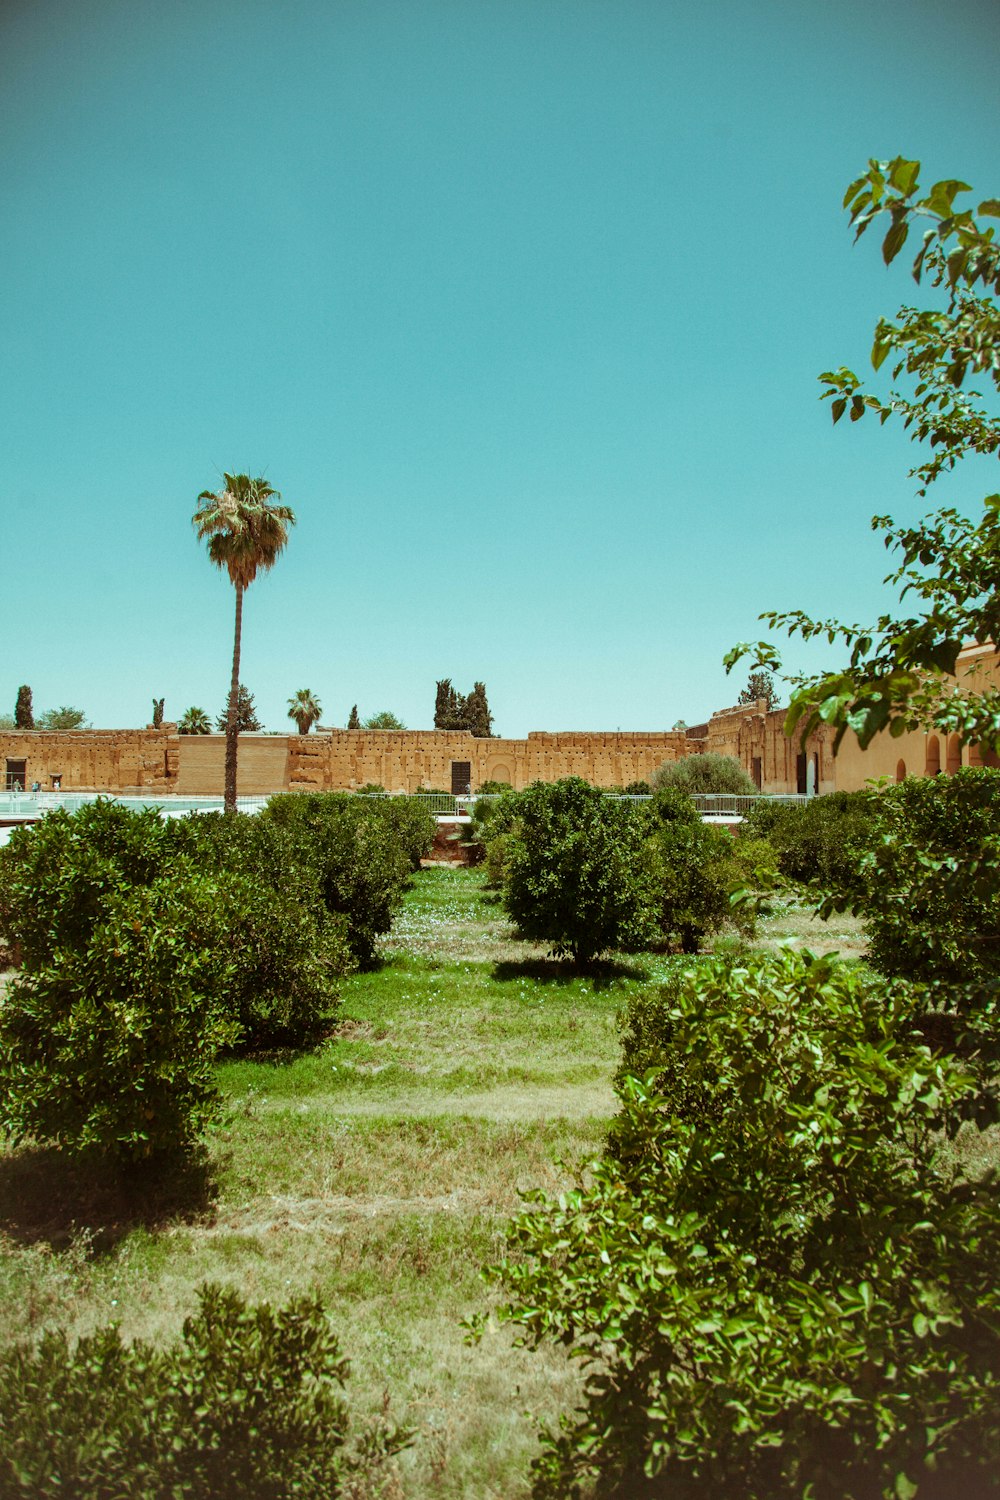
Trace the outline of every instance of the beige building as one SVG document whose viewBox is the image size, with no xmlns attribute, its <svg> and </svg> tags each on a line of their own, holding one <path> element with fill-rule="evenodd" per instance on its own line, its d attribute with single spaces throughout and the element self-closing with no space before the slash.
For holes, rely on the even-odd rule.
<svg viewBox="0 0 1000 1500">
<path fill-rule="evenodd" d="M 263 795 L 281 791 L 355 790 L 373 782 L 394 793 L 427 789 L 473 793 L 491 780 L 520 789 L 537 780 L 552 781 L 572 774 L 606 788 L 648 779 L 659 766 L 693 753 L 714 752 L 734 757 L 764 793 L 820 793 L 861 788 L 869 779 L 952 773 L 963 765 L 1000 764 L 996 756 L 962 744 L 959 737 L 915 732 L 895 738 L 883 733 L 864 752 L 849 732 L 834 757 L 832 732 L 823 727 L 803 745 L 784 736 L 784 709 L 768 711 L 764 699 L 755 705 L 725 708 L 687 731 L 530 733 L 525 739 L 475 739 L 466 731 L 321 730 L 308 734 L 245 734 L 240 737 L 238 794 Z M 224 735 L 180 736 L 172 723 L 158 729 L 56 732 L 0 732 L 0 766 L 6 787 L 118 792 L 222 796 L 224 772 Z M 960 655 L 958 675 L 964 686 L 1000 687 L 1000 663 L 993 647 L 968 646 Z"/>
</svg>

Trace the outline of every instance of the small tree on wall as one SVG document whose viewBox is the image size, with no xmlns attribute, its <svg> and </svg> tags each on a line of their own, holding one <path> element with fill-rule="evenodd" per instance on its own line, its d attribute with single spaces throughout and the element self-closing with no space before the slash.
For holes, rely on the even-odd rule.
<svg viewBox="0 0 1000 1500">
<path fill-rule="evenodd" d="M 178 723 L 178 733 L 184 735 L 207 735 L 211 733 L 211 726 L 208 714 L 201 708 L 197 706 L 191 706 L 184 713 Z"/>
<path fill-rule="evenodd" d="M 362 727 L 366 729 L 373 729 L 394 730 L 398 731 L 405 730 L 406 726 L 400 718 L 391 711 L 387 710 L 382 710 L 365 719 Z"/>
<path fill-rule="evenodd" d="M 153 728 L 157 729 L 161 727 L 163 722 L 165 698 L 156 699 L 155 696 L 152 701 L 153 706 L 152 721 Z"/>
<path fill-rule="evenodd" d="M 492 726 L 493 718 L 488 705 L 484 682 L 478 681 L 474 685 L 472 692 L 465 701 L 465 726 L 475 738 L 492 738 Z"/>
<path fill-rule="evenodd" d="M 263 727 L 256 713 L 254 697 L 243 684 L 239 684 L 236 707 L 236 725 L 238 733 L 251 732 L 259 732 Z M 217 717 L 216 724 L 219 732 L 226 733 L 228 720 L 228 704 Z"/>
<path fill-rule="evenodd" d="M 18 690 L 15 711 L 15 728 L 22 730 L 33 730 L 35 726 L 32 699 L 32 691 L 29 685 L 21 685 Z"/>
<path fill-rule="evenodd" d="M 737 701 L 738 706 L 756 705 L 759 700 L 765 700 L 768 712 L 780 706 L 780 697 L 771 672 L 764 669 L 755 669 L 750 672 L 747 685 L 739 694 Z"/>
<path fill-rule="evenodd" d="M 464 728 L 463 717 L 464 701 L 457 692 L 449 678 L 437 681 L 434 720 L 434 729 L 449 730 Z"/>
<path fill-rule="evenodd" d="M 288 701 L 288 716 L 296 722 L 300 734 L 307 734 L 312 726 L 321 717 L 322 709 L 319 701 L 310 689 L 300 689 Z"/>
<path fill-rule="evenodd" d="M 347 725 L 348 730 L 357 730 L 361 728 L 361 723 L 358 711 L 358 707 L 356 703 L 351 709 Z"/>
</svg>

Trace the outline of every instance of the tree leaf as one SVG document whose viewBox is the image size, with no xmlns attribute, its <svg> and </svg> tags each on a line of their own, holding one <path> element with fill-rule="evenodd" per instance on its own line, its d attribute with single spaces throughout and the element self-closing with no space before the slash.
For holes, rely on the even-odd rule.
<svg viewBox="0 0 1000 1500">
<path fill-rule="evenodd" d="M 889 265 L 902 248 L 908 236 L 909 227 L 905 219 L 899 218 L 892 224 L 883 241 L 882 248 L 882 254 L 885 264 Z"/>
</svg>

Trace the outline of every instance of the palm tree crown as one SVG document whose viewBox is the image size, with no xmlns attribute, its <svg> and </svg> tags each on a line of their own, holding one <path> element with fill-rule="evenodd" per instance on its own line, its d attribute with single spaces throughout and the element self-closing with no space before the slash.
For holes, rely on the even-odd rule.
<svg viewBox="0 0 1000 1500">
<path fill-rule="evenodd" d="M 178 723 L 178 733 L 185 734 L 206 735 L 211 732 L 210 720 L 204 709 L 196 706 L 190 706 L 184 713 Z"/>
<path fill-rule="evenodd" d="M 216 566 L 226 569 L 234 586 L 241 590 L 249 586 L 260 571 L 269 571 L 288 542 L 288 526 L 295 524 L 295 515 L 289 506 L 270 503 L 281 496 L 264 478 L 252 478 L 245 474 L 228 474 L 224 476 L 225 486 L 220 492 L 202 491 L 197 498 L 201 506 L 191 518 L 199 540 L 208 539 L 208 556 Z"/>
<path fill-rule="evenodd" d="M 311 690 L 304 688 L 296 692 L 288 701 L 288 717 L 296 721 L 300 735 L 308 733 L 314 723 L 318 721 L 322 712 L 321 704 Z"/>
</svg>

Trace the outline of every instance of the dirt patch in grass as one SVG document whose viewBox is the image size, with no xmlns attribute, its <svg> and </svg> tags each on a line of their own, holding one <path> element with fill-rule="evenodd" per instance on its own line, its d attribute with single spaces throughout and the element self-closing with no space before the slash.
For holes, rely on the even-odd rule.
<svg viewBox="0 0 1000 1500">
<path fill-rule="evenodd" d="M 760 922 L 755 946 L 765 949 L 773 949 L 782 945 L 807 948 L 819 955 L 838 951 L 846 958 L 863 958 L 867 952 L 867 941 L 860 918 L 850 913 L 836 914 L 828 920 L 821 919 L 806 901 L 775 901 L 773 914 Z"/>
</svg>

